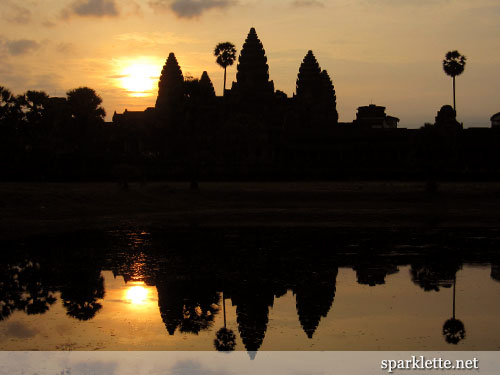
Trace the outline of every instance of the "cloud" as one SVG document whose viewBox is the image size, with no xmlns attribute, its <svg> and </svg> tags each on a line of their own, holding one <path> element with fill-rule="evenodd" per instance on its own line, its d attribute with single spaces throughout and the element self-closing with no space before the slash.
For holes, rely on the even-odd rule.
<svg viewBox="0 0 500 375">
<path fill-rule="evenodd" d="M 323 2 L 316 0 L 294 0 L 291 5 L 294 7 L 325 7 L 325 5 Z"/>
<path fill-rule="evenodd" d="M 35 50 L 39 48 L 40 44 L 34 40 L 22 39 L 17 40 L 8 40 L 3 42 L 9 54 L 16 56 L 26 54 Z"/>
<path fill-rule="evenodd" d="M 214 9 L 223 9 L 231 7 L 235 4 L 235 0 L 151 0 L 149 3 L 152 8 L 156 10 L 171 10 L 177 17 L 181 18 L 192 19 L 201 16 L 206 11 Z"/>
<path fill-rule="evenodd" d="M 31 338 L 35 336 L 39 333 L 38 329 L 31 328 L 19 322 L 13 322 L 8 324 L 6 329 L 5 332 L 6 336 L 11 337 L 19 338 L 20 339 L 24 339 Z"/>
<path fill-rule="evenodd" d="M 71 55 L 75 54 L 76 50 L 76 48 L 74 44 L 72 43 L 62 42 L 56 45 L 56 51 L 59 53 L 66 55 Z"/>
<path fill-rule="evenodd" d="M 63 18 L 68 18 L 72 15 L 80 16 L 85 17 L 102 17 L 109 16 L 111 17 L 118 16 L 119 13 L 116 5 L 115 0 L 76 0 L 67 8 L 63 10 Z"/>
<path fill-rule="evenodd" d="M 6 0 L 3 6 L 2 18 L 7 21 L 10 22 L 22 24 L 26 24 L 30 22 L 32 18 L 32 14 L 30 10 L 20 5 L 15 3 L 14 1 Z"/>
<path fill-rule="evenodd" d="M 143 48 L 147 49 L 158 48 L 158 46 L 166 45 L 170 46 L 175 45 L 183 45 L 200 43 L 200 40 L 183 35 L 171 32 L 131 32 L 117 35 L 115 38 L 122 42 L 126 42 L 131 48 L 138 49 Z"/>
</svg>

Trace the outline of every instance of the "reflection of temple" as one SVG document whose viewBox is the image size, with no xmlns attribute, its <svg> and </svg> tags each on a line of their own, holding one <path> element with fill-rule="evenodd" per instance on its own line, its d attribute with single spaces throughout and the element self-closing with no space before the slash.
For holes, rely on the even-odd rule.
<svg viewBox="0 0 500 375">
<path fill-rule="evenodd" d="M 231 294 L 232 303 L 236 306 L 238 329 L 245 348 L 250 352 L 254 352 L 258 351 L 262 344 L 267 330 L 269 308 L 273 306 L 274 300 L 274 295 L 268 286 L 258 283 L 253 285 L 245 283 L 234 288 Z"/>
<path fill-rule="evenodd" d="M 495 280 L 500 282 L 500 264 L 492 264 L 491 267 L 491 278 Z"/>
<path fill-rule="evenodd" d="M 302 327 L 308 338 L 312 338 L 317 328 L 322 317 L 326 318 L 334 301 L 336 289 L 336 280 L 338 268 L 330 268 L 332 269 L 320 272 L 310 272 L 306 277 L 301 279 L 299 284 L 292 289 L 296 297 L 296 305 L 298 317 Z"/>
<path fill-rule="evenodd" d="M 372 286 L 381 285 L 385 284 L 385 279 L 387 275 L 390 275 L 398 272 L 399 270 L 397 266 L 392 264 L 385 264 L 369 263 L 367 264 L 362 264 L 354 266 L 354 270 L 356 271 L 357 279 L 358 283 L 360 284 Z"/>
<path fill-rule="evenodd" d="M 301 229 L 274 231 L 260 237 L 255 235 L 255 230 L 240 229 L 232 231 L 226 228 L 222 230 L 212 229 L 208 233 L 191 229 L 182 235 L 180 231 L 164 232 L 152 235 L 135 232 L 120 236 L 123 242 L 109 247 L 95 240 L 94 250 L 76 245 L 71 252 L 55 250 L 55 255 L 40 257 L 20 251 L 0 260 L 0 321 L 7 319 L 15 310 L 31 314 L 42 314 L 51 309 L 59 292 L 61 296 L 60 301 L 70 317 L 82 320 L 92 320 L 102 308 L 101 301 L 105 293 L 101 270 L 112 269 L 115 276 L 123 276 L 125 280 L 144 281 L 157 287 L 159 312 L 166 328 L 165 335 L 195 334 L 212 329 L 215 335 L 214 319 L 221 310 L 220 291 L 235 305 L 238 330 L 245 348 L 253 353 L 262 348 L 269 325 L 269 314 L 276 299 L 292 291 L 294 294 L 298 319 L 307 337 L 312 338 L 322 330 L 322 321 L 332 310 L 337 292 L 337 274 L 339 268 L 351 268 L 355 270 L 358 282 L 365 285 L 377 285 L 393 282 L 386 276 L 397 271 L 399 265 L 411 265 L 409 275 L 416 286 L 428 291 L 452 286 L 457 272 L 464 263 L 491 264 L 491 279 L 500 280 L 500 269 L 496 254 L 500 240 L 492 235 L 489 242 L 476 242 L 470 234 L 464 234 L 468 241 L 462 241 L 460 235 L 454 236 L 452 246 L 443 246 L 450 241 L 450 237 L 428 238 L 420 236 L 415 245 L 407 245 L 413 235 L 402 234 L 400 241 L 408 247 L 396 247 L 397 239 L 391 238 L 392 246 L 381 242 L 377 248 L 373 242 L 358 239 L 349 235 L 344 238 L 333 229 L 300 233 Z M 444 331 L 452 340 L 459 325 L 448 325 Z M 422 250 L 421 242 L 436 244 Z M 346 243 L 357 245 L 347 249 Z M 443 293 L 443 298 L 449 298 L 449 293 Z M 328 247 L 329 251 L 315 250 Z M 54 244 L 48 240 L 48 248 Z M 336 251 L 330 251 L 334 244 Z"/>
<path fill-rule="evenodd" d="M 210 328 L 213 324 L 213 320 L 218 311 L 219 295 L 205 285 L 188 281 L 180 281 L 160 280 L 157 285 L 158 295 L 158 303 L 162 319 L 169 334 L 173 335 L 178 328 L 181 333 L 190 333 L 197 334 L 201 331 Z"/>
<path fill-rule="evenodd" d="M 432 260 L 425 263 L 416 263 L 411 265 L 410 274 L 411 272 L 412 281 L 426 291 L 439 291 L 441 287 L 447 288 L 451 288 L 457 272 L 462 266 L 455 260 L 446 262 L 446 261 L 439 262 Z"/>
</svg>

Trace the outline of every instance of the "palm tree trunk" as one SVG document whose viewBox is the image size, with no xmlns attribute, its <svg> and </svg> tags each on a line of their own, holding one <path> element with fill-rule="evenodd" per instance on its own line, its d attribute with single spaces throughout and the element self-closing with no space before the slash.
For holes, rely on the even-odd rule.
<svg viewBox="0 0 500 375">
<path fill-rule="evenodd" d="M 455 81 L 455 76 L 453 76 L 453 107 L 455 111 L 455 115 L 456 113 L 456 105 L 455 90 L 456 86 Z"/>
<path fill-rule="evenodd" d="M 456 294 L 455 290 L 456 286 L 456 276 L 454 277 L 453 288 L 453 319 L 455 319 L 455 310 Z"/>
<path fill-rule="evenodd" d="M 225 301 L 224 294 L 222 291 L 223 307 L 224 323 L 224 328 L 226 328 L 226 316 Z"/>
<path fill-rule="evenodd" d="M 226 85 L 226 73 L 227 67 L 224 67 L 224 86 L 223 97 L 225 97 Z"/>
</svg>

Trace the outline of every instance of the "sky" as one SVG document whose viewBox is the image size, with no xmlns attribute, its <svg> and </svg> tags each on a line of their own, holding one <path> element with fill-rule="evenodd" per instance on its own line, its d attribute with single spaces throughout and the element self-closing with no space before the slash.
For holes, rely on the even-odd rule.
<svg viewBox="0 0 500 375">
<path fill-rule="evenodd" d="M 490 117 L 500 111 L 500 2 L 496 0 L 24 0 L 0 0 L 0 85 L 19 95 L 28 90 L 43 90 L 52 96 L 64 96 L 68 90 L 84 86 L 92 87 L 102 97 L 109 121 L 115 111 L 142 110 L 155 104 L 158 78 L 169 52 L 174 52 L 185 76 L 199 77 L 204 70 L 209 73 L 218 95 L 222 95 L 223 71 L 215 62 L 213 51 L 216 43 L 228 41 L 234 43 L 239 52 L 250 28 L 255 27 L 267 53 L 270 76 L 276 88 L 293 96 L 299 67 L 308 50 L 313 50 L 321 67 L 329 72 L 336 90 L 340 121 L 349 122 L 355 118 L 357 107 L 373 103 L 387 107 L 387 114 L 401 118 L 400 127 L 417 128 L 428 122 L 433 123 L 438 110 L 443 104 L 452 104 L 452 80 L 443 72 L 442 61 L 447 51 L 457 50 L 468 58 L 465 72 L 457 78 L 457 117 L 466 127 L 490 126 Z M 228 69 L 228 87 L 235 78 L 236 64 Z"/>
</svg>

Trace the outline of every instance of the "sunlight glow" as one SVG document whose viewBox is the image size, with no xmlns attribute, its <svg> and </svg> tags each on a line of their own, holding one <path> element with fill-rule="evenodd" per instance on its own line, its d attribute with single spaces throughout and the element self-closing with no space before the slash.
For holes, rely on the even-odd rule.
<svg viewBox="0 0 500 375">
<path fill-rule="evenodd" d="M 144 286 L 138 285 L 134 285 L 136 286 L 131 286 L 126 292 L 126 300 L 132 304 L 135 305 L 144 305 L 147 301 L 149 293 L 149 292 Z"/>
<path fill-rule="evenodd" d="M 124 67 L 121 73 L 120 85 L 128 91 L 130 96 L 137 97 L 144 97 L 153 95 L 153 92 L 158 80 L 159 74 L 159 67 L 148 63 L 133 63 Z"/>
</svg>

